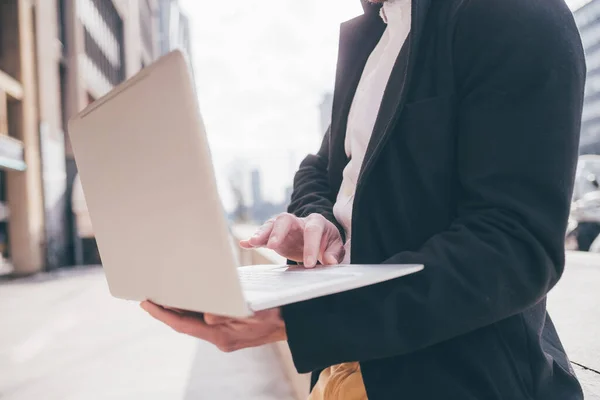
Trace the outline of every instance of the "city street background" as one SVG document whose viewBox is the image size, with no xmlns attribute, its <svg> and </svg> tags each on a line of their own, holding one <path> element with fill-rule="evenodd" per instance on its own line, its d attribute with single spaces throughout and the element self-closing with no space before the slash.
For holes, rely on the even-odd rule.
<svg viewBox="0 0 600 400">
<path fill-rule="evenodd" d="M 301 400 L 308 391 L 307 376 L 296 374 L 285 342 L 224 355 L 213 346 L 176 333 L 148 317 L 135 303 L 114 299 L 108 292 L 84 195 L 67 132 L 68 119 L 167 52 L 178 48 L 189 55 L 216 170 L 219 190 L 234 239 L 245 238 L 259 223 L 285 210 L 290 198 L 293 175 L 304 155 L 317 150 L 330 120 L 340 23 L 363 12 L 359 0 L 281 0 L 277 2 L 178 0 L 1 0 L 0 5 L 0 400 L 200 399 Z M 565 276 L 549 296 L 549 310 L 590 400 L 600 400 L 600 317 L 600 253 L 570 252 Z M 588 72 L 581 138 L 580 172 L 574 201 L 595 190 L 590 181 L 600 176 L 600 0 L 570 0 L 586 51 Z M 282 263 L 281 258 L 263 250 L 239 253 L 241 264 Z M 576 249 L 578 244 L 570 237 L 567 246 Z M 165 183 L 156 181 L 157 191 Z"/>
</svg>

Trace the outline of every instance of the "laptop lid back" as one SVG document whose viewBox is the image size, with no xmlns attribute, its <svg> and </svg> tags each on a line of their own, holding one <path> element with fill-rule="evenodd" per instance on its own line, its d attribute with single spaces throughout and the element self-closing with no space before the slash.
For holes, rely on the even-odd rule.
<svg viewBox="0 0 600 400">
<path fill-rule="evenodd" d="M 193 85 L 193 81 L 186 57 L 178 50 L 163 57 L 88 107 L 69 123 L 69 133 L 99 250 L 111 292 L 116 297 L 133 300 L 149 299 L 163 305 L 196 311 L 205 311 L 224 315 L 241 316 L 249 314 L 236 270 L 236 262 L 225 216 L 218 193 L 210 152 Z"/>
</svg>

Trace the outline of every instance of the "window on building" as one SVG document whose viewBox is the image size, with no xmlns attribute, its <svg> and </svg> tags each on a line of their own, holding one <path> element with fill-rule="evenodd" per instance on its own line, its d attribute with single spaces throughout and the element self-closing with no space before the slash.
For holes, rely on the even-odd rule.
<svg viewBox="0 0 600 400">
<path fill-rule="evenodd" d="M 140 21 L 140 27 L 143 45 L 145 51 L 150 58 L 154 60 L 154 31 L 153 14 L 151 6 L 148 0 L 142 0 L 140 3 L 140 11 L 139 15 Z"/>
<path fill-rule="evenodd" d="M 600 3 L 596 2 L 592 2 L 578 10 L 575 14 L 575 18 L 577 23 L 580 28 L 584 28 L 596 21 L 600 18 Z"/>
<path fill-rule="evenodd" d="M 57 12 L 58 22 L 59 40 L 62 46 L 63 56 L 66 52 L 67 48 L 66 32 L 65 15 L 65 0 L 58 0 L 58 8 Z"/>
<path fill-rule="evenodd" d="M 86 53 L 92 64 L 94 64 L 94 69 L 100 71 L 104 79 L 112 85 L 116 85 L 125 79 L 124 46 L 124 33 L 123 22 L 118 12 L 111 1 L 101 0 L 81 0 L 79 10 L 80 18 L 84 27 L 84 44 Z"/>
<path fill-rule="evenodd" d="M 69 113 L 67 103 L 68 96 L 67 92 L 68 84 L 68 80 L 67 69 L 65 65 L 61 64 L 59 67 L 59 77 L 60 89 L 61 111 L 61 120 L 63 132 L 67 132 L 67 126 L 69 117 Z"/>
<path fill-rule="evenodd" d="M 585 94 L 586 100 L 592 96 L 597 95 L 595 94 L 600 93 L 600 74 L 596 73 L 595 73 L 588 75 L 585 88 Z"/>
<path fill-rule="evenodd" d="M 4 36 L 4 30 L 2 26 L 0 24 L 0 60 L 2 59 L 4 52 L 4 39 L 3 34 Z"/>
</svg>

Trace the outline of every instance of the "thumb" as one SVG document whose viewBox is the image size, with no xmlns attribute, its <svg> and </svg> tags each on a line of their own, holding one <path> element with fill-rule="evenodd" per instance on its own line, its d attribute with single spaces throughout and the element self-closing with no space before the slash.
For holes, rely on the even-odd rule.
<svg viewBox="0 0 600 400">
<path fill-rule="evenodd" d="M 345 254 L 345 250 L 341 240 L 336 240 L 329 246 L 323 255 L 323 263 L 327 265 L 335 265 L 340 263 L 343 261 Z"/>
<path fill-rule="evenodd" d="M 339 262 L 335 255 L 331 254 L 326 254 L 325 256 L 324 263 L 327 265 L 334 265 L 339 263 Z"/>
</svg>

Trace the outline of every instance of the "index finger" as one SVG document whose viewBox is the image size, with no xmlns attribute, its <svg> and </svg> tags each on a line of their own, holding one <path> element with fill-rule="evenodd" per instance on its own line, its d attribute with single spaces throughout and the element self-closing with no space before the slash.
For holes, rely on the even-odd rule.
<svg viewBox="0 0 600 400">
<path fill-rule="evenodd" d="M 258 229 L 251 238 L 244 240 L 240 240 L 240 247 L 247 249 L 251 249 L 254 247 L 258 247 L 266 245 L 269 238 L 271 234 L 274 224 L 274 220 L 272 219 L 267 221 L 261 226 Z"/>
<path fill-rule="evenodd" d="M 311 219 L 306 222 L 304 230 L 304 249 L 303 254 L 305 267 L 312 268 L 316 266 L 321 247 L 321 242 L 325 226 L 323 221 L 319 219 Z"/>
</svg>

